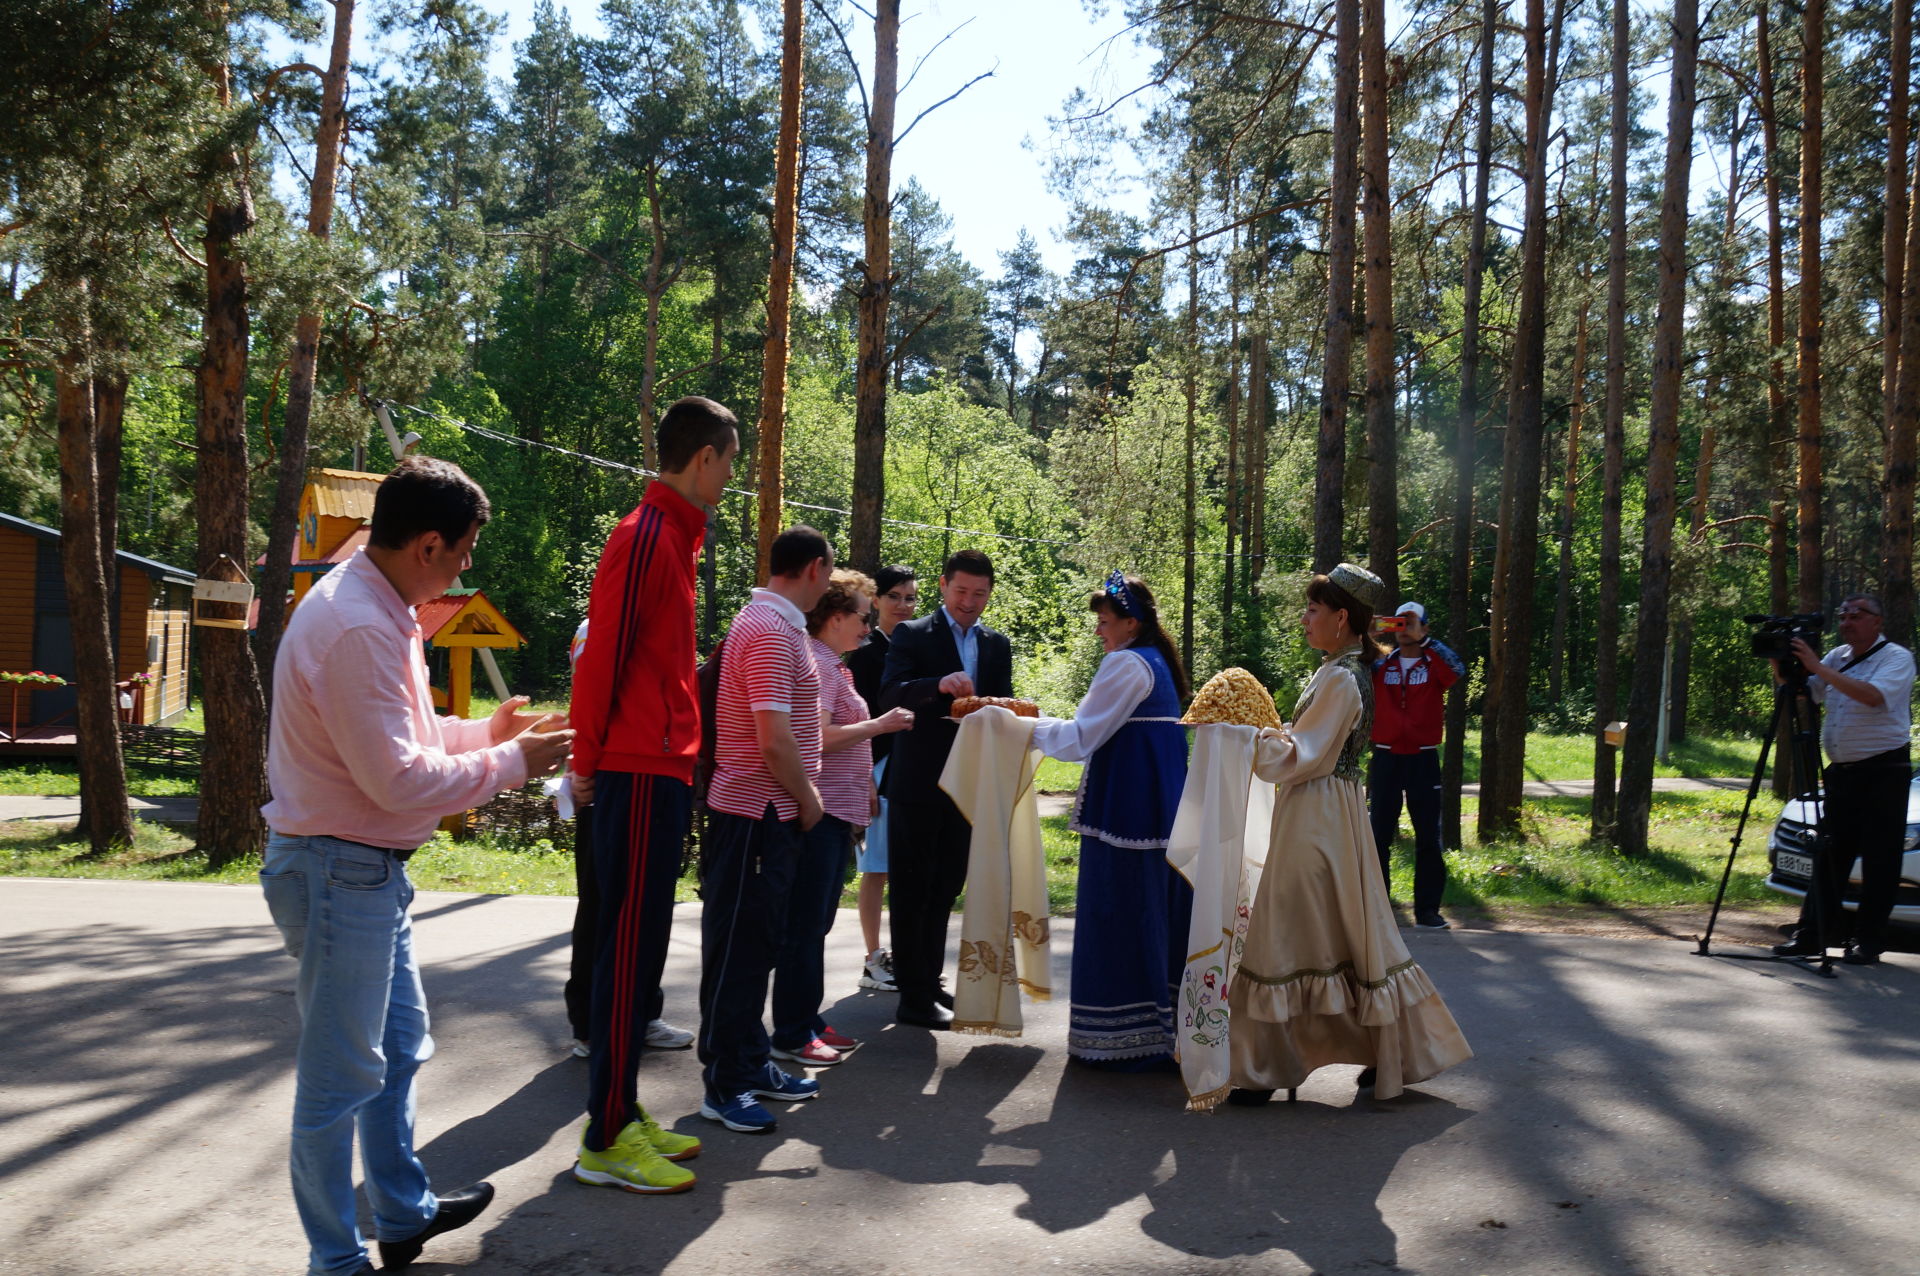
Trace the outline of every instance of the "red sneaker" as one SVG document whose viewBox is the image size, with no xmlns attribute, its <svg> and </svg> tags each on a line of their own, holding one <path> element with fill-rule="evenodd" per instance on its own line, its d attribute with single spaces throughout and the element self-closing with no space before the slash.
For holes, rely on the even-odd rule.
<svg viewBox="0 0 1920 1276">
<path fill-rule="evenodd" d="M 860 1046 L 860 1041 L 839 1032 L 829 1024 L 818 1035 L 817 1040 L 843 1054 L 852 1052 Z"/>
<path fill-rule="evenodd" d="M 770 1051 L 772 1058 L 817 1067 L 835 1065 L 843 1061 L 842 1053 L 817 1037 L 805 1045 L 794 1049 L 772 1047 Z"/>
</svg>

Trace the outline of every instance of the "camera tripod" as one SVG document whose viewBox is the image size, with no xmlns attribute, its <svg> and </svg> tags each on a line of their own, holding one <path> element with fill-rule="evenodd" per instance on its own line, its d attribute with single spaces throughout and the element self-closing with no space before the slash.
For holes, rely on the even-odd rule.
<svg viewBox="0 0 1920 1276">
<path fill-rule="evenodd" d="M 1835 975 L 1827 947 L 1822 859 L 1831 852 L 1825 837 L 1824 787 L 1818 740 L 1819 710 L 1812 700 L 1806 675 L 1795 667 L 1787 667 L 1788 678 L 1775 686 L 1775 709 L 1768 723 L 1705 933 L 1700 938 L 1694 955 L 1719 955 L 1733 960 L 1784 961 L 1798 964 L 1830 979 Z M 1812 937 L 1817 954 L 1798 955 L 1711 953 L 1710 944 L 1750 813 L 1766 777 L 1769 752 L 1784 726 L 1791 771 L 1800 788 L 1800 799 L 1811 809 L 1813 837 L 1809 847 L 1811 866 L 1805 915 L 1811 919 Z"/>
</svg>

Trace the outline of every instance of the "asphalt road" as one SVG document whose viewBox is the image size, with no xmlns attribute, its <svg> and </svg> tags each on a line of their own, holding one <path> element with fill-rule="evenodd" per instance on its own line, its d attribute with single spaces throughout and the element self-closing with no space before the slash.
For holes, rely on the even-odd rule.
<svg viewBox="0 0 1920 1276">
<path fill-rule="evenodd" d="M 858 928 L 843 914 L 829 954 L 830 1019 L 868 1042 L 770 1137 L 735 1136 L 697 1119 L 698 1066 L 689 1053 L 648 1056 L 641 1094 L 663 1121 L 707 1138 L 693 1193 L 649 1199 L 575 1185 L 568 1173 L 579 1129 L 585 1065 L 566 1056 L 561 997 L 571 899 L 422 894 L 415 909 L 439 1053 L 422 1074 L 419 1142 L 438 1184 L 491 1178 L 500 1197 L 479 1224 L 431 1245 L 416 1273 L 595 1273 L 989 1273 L 1017 1268 L 1133 1273 L 1912 1273 L 1920 1175 L 1911 1115 L 1920 1108 L 1920 957 L 1823 980 L 1793 968 L 1700 958 L 1679 943 L 1477 931 L 1409 932 L 1408 943 L 1446 996 L 1479 1057 L 1390 1104 L 1356 1098 L 1349 1067 L 1316 1074 L 1295 1104 L 1187 1115 L 1172 1077 L 1113 1077 L 1066 1066 L 1064 1003 L 1031 1006 L 1022 1040 L 937 1035 L 889 1026 L 890 998 L 854 992 Z M 291 962 L 280 954 L 257 891 L 243 887 L 0 878 L 0 1273 L 298 1273 L 305 1251 L 283 1176 L 294 1026 Z M 668 974 L 668 1018 L 693 1023 L 698 906 L 681 907 Z M 1064 983 L 1072 922 L 1061 924 L 1053 958 Z"/>
</svg>

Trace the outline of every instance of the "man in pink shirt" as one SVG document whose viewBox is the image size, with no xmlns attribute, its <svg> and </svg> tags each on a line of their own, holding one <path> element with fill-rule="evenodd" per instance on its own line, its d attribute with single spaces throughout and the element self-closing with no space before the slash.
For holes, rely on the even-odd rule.
<svg viewBox="0 0 1920 1276">
<path fill-rule="evenodd" d="M 572 731 L 537 731 L 541 719 L 517 712 L 526 699 L 513 697 L 483 723 L 435 715 L 414 607 L 444 594 L 465 568 L 490 506 L 478 485 L 449 462 L 416 456 L 404 459 L 377 489 L 368 545 L 317 584 L 291 618 L 276 661 L 267 771 L 273 798 L 263 809 L 272 832 L 260 879 L 287 951 L 300 963 L 296 998 L 301 1014 L 290 1165 L 296 1205 L 309 1240 L 311 1276 L 374 1272 L 355 1218 L 352 1150 L 357 1125 L 384 1270 L 409 1266 L 429 1238 L 470 1223 L 492 1199 L 486 1182 L 437 1197 L 413 1148 L 414 1076 L 433 1048 L 407 911 L 414 894 L 404 863 L 443 818 L 556 769 L 566 756 Z"/>
</svg>

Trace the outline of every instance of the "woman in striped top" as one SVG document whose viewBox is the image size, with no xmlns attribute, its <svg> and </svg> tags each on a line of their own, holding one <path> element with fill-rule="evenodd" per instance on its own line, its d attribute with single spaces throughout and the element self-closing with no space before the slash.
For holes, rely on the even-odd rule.
<svg viewBox="0 0 1920 1276">
<path fill-rule="evenodd" d="M 866 575 L 847 569 L 836 569 L 827 592 L 806 617 L 811 650 L 819 671 L 823 758 L 817 784 L 825 815 L 804 837 L 801 859 L 791 893 L 787 936 L 774 971 L 772 1057 L 815 1066 L 835 1065 L 858 1043 L 833 1031 L 818 1012 L 824 996 L 824 939 L 833 926 L 858 830 L 868 827 L 877 804 L 872 774 L 871 739 L 913 726 L 913 712 L 899 707 L 875 719 L 856 689 L 842 658 L 860 644 L 871 622 L 875 585 Z"/>
</svg>

